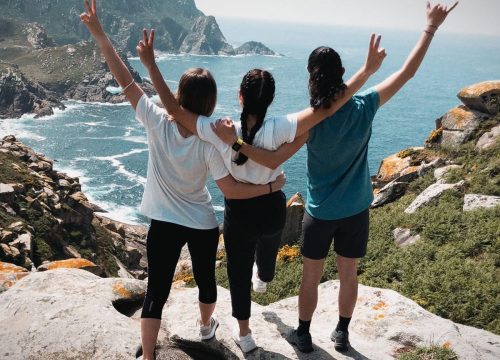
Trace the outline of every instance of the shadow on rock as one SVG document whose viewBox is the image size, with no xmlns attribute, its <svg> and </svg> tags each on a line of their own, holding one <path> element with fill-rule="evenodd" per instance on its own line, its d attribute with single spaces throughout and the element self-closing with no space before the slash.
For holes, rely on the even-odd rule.
<svg viewBox="0 0 500 360">
<path fill-rule="evenodd" d="M 321 360 L 336 360 L 336 358 L 331 355 L 325 350 L 321 348 L 317 345 L 313 343 L 314 351 L 311 353 L 303 353 L 294 346 L 293 348 L 299 360 L 310 360 L 314 359 Z M 282 337 L 286 339 L 286 336 L 289 331 L 293 330 L 293 327 L 286 325 L 281 319 L 275 312 L 263 312 L 264 319 L 268 322 L 275 324 Z M 341 353 L 343 354 L 338 357 L 341 358 L 350 358 L 356 360 L 371 360 L 351 347 L 350 346 L 349 351 Z"/>
</svg>

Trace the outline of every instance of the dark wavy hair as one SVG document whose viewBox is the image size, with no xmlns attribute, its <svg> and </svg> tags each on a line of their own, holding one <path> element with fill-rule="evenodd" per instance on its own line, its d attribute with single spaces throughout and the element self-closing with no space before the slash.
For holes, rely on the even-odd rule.
<svg viewBox="0 0 500 360">
<path fill-rule="evenodd" d="M 243 78 L 240 88 L 240 93 L 242 97 L 243 107 L 240 119 L 241 121 L 243 139 L 247 144 L 252 144 L 256 134 L 261 127 L 265 118 L 268 108 L 273 101 L 275 93 L 275 82 L 273 76 L 268 71 L 257 69 L 252 69 Z M 247 120 L 249 115 L 253 115 L 258 119 L 249 134 Z M 242 165 L 249 159 L 240 152 L 235 162 L 238 165 Z"/>
<path fill-rule="evenodd" d="M 308 62 L 308 71 L 310 75 L 309 80 L 310 104 L 314 109 L 325 108 L 330 108 L 332 102 L 344 94 L 347 87 L 343 80 L 344 70 L 340 56 L 336 51 L 328 47 L 318 47 L 310 54 Z"/>
<path fill-rule="evenodd" d="M 212 75 L 208 70 L 200 68 L 193 68 L 187 70 L 181 77 L 177 92 L 177 99 L 180 105 L 186 109 L 196 114 L 204 116 L 211 116 L 215 108 L 217 100 L 217 86 L 215 80 Z"/>
</svg>

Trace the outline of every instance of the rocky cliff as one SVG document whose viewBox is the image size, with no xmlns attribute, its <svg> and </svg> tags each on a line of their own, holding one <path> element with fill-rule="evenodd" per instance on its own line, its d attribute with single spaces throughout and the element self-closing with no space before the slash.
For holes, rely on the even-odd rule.
<svg viewBox="0 0 500 360">
<path fill-rule="evenodd" d="M 158 351 L 159 359 L 385 359 L 496 359 L 500 357 L 500 329 L 498 321 L 498 264 L 500 203 L 500 114 L 496 107 L 500 94 L 500 81 L 464 87 L 459 96 L 465 104 L 441 116 L 425 147 L 414 147 L 385 158 L 373 179 L 376 197 L 371 213 L 370 240 L 367 256 L 361 261 L 358 274 L 361 285 L 351 329 L 352 350 L 345 354 L 336 353 L 328 337 L 337 316 L 338 281 L 321 284 L 319 305 L 311 327 L 316 349 L 310 356 L 299 353 L 282 338 L 287 330 L 297 324 L 296 300 L 302 266 L 299 248 L 303 202 L 298 194 L 288 201 L 287 225 L 278 256 L 276 276 L 265 294 L 253 294 L 251 326 L 260 349 L 245 357 L 230 339 L 234 323 L 230 315 L 230 296 L 226 289 L 220 287 L 216 313 L 221 324 L 215 340 L 205 344 L 196 341 L 197 295 L 192 275 L 189 258 L 185 254 L 179 263 L 171 297 L 164 311 Z M 1 356 L 14 359 L 37 358 L 72 358 L 123 359 L 133 357 L 135 345 L 139 343 L 138 317 L 145 289 L 144 239 L 146 229 L 120 223 L 104 218 L 83 194 L 78 180 L 53 170 L 52 161 L 21 144 L 12 136 L 0 141 L 0 262 L 0 303 L 0 319 L 5 326 L 0 328 Z M 217 265 L 218 284 L 227 287 L 224 248 L 220 246 Z M 336 278 L 335 256 L 332 252 L 326 259 L 324 281 Z M 454 133 L 452 142 L 445 142 L 442 134 L 445 129 Z M 60 343 L 61 328 L 71 345 Z M 102 279 L 92 274 L 122 277 Z"/>
</svg>

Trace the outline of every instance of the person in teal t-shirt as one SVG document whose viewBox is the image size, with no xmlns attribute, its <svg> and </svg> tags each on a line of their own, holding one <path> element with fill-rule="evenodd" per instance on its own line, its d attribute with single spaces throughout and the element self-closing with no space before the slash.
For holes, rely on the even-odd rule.
<svg viewBox="0 0 500 360">
<path fill-rule="evenodd" d="M 285 144 L 275 151 L 270 151 L 243 144 L 240 150 L 244 155 L 266 167 L 274 168 L 288 159 L 307 141 L 307 159 L 308 182 L 306 210 L 303 222 L 304 241 L 301 250 L 303 257 L 303 272 L 299 295 L 299 326 L 287 335 L 287 340 L 304 352 L 314 351 L 309 329 L 318 298 L 318 288 L 323 272 L 324 262 L 333 241 L 337 257 L 337 269 L 340 281 L 339 300 L 339 321 L 331 336 L 336 350 L 345 351 L 349 345 L 348 327 L 356 304 L 358 287 L 357 276 L 357 261 L 366 255 L 369 227 L 369 208 L 373 198 L 372 187 L 367 159 L 368 145 L 371 135 L 373 119 L 378 109 L 386 103 L 415 75 L 423 60 L 437 29 L 445 20 L 448 14 L 457 6 L 458 2 L 450 8 L 439 4 L 432 6 L 427 2 L 427 25 L 420 38 L 401 69 L 373 88 L 354 96 L 332 116 L 326 119 L 310 130 L 308 140 L 304 135 L 289 144 Z M 320 47 L 311 53 L 308 64 L 309 78 L 310 102 L 314 109 L 328 108 L 348 89 L 342 79 L 344 71 L 340 57 L 332 48 Z M 229 145 L 235 143 L 235 135 L 229 120 L 220 120 L 213 130 Z"/>
</svg>

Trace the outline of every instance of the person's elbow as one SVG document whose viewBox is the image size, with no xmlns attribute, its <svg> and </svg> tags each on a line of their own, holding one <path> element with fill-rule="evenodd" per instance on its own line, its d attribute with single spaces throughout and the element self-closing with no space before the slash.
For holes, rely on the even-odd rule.
<svg viewBox="0 0 500 360">
<path fill-rule="evenodd" d="M 413 68 L 409 67 L 408 68 L 404 68 L 401 73 L 402 80 L 406 83 L 407 82 L 414 78 L 416 74 L 418 69 L 417 68 Z"/>
</svg>

